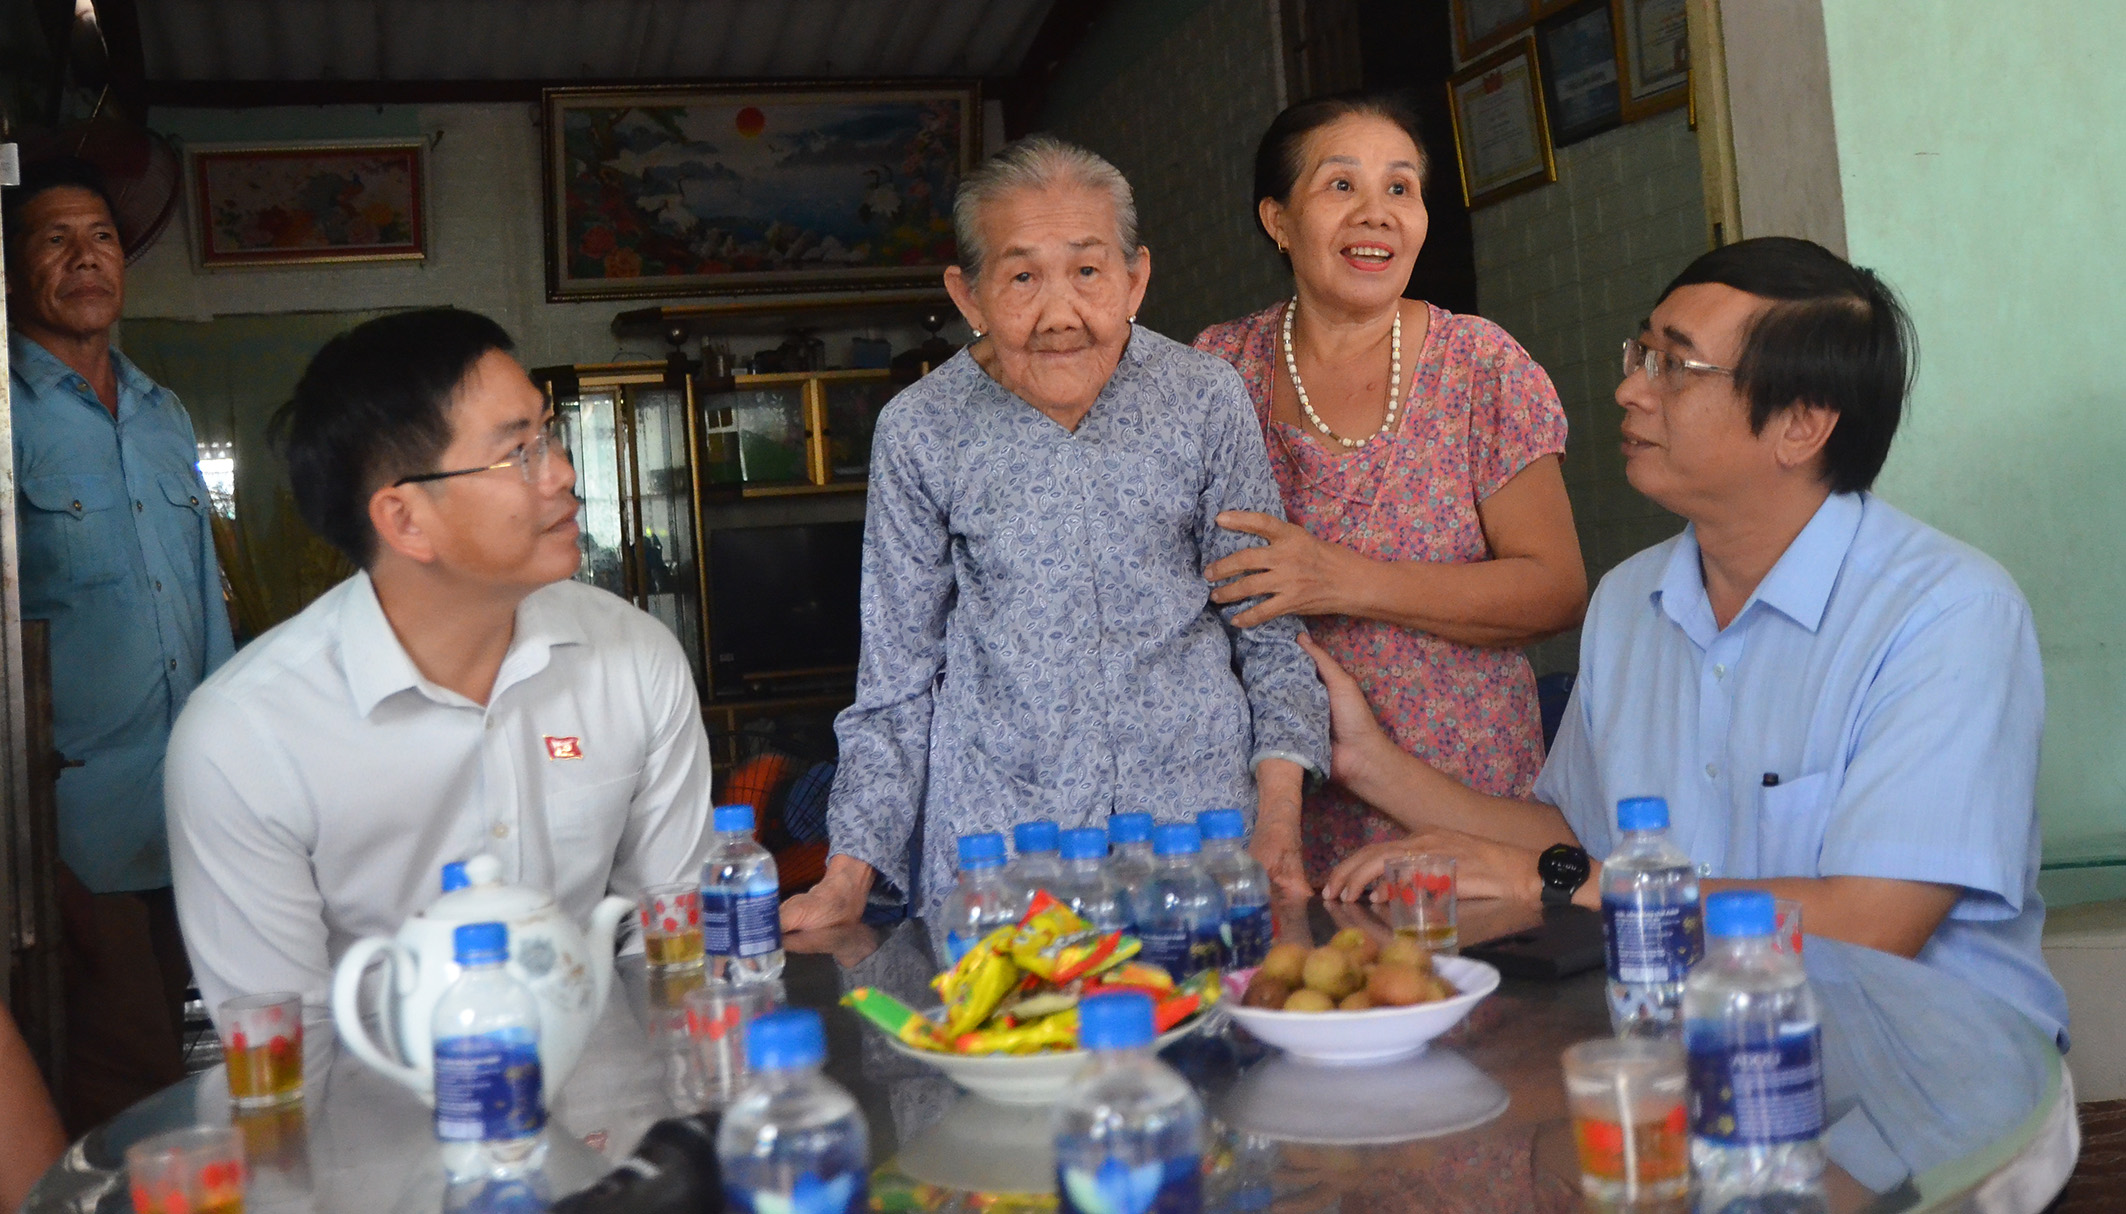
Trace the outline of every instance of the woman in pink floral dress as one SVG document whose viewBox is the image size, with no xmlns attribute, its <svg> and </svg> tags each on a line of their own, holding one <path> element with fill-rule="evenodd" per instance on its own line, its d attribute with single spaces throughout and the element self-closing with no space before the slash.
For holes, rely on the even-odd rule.
<svg viewBox="0 0 2126 1214">
<path fill-rule="evenodd" d="M 1237 624 L 1299 613 L 1320 645 L 1358 679 L 1382 724 L 1408 751 L 1481 791 L 1499 796 L 1528 796 L 1544 759 L 1533 673 L 1520 647 L 1575 626 L 1586 606 L 1586 576 L 1560 471 L 1567 423 L 1548 375 L 1493 323 L 1401 298 L 1428 227 L 1421 191 L 1426 164 L 1414 119 L 1389 102 L 1331 97 L 1293 106 L 1273 123 L 1257 152 L 1256 189 L 1261 224 L 1292 264 L 1295 298 L 1205 331 L 1195 343 L 1236 366 L 1256 403 L 1290 524 L 1257 514 L 1229 513 L 1217 521 L 1269 541 L 1210 566 L 1217 602 L 1264 596 Z M 1254 851 L 1289 889 L 1366 843 L 1402 836 L 1403 828 L 1330 784 L 1309 796 L 1300 822 L 1258 822 Z"/>
</svg>

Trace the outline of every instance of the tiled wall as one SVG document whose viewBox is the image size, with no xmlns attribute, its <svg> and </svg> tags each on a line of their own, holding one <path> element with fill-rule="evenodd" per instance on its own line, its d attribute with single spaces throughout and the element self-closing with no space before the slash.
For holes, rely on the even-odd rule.
<svg viewBox="0 0 2126 1214">
<path fill-rule="evenodd" d="M 1043 123 L 1050 132 L 1088 147 L 1112 161 L 1132 183 L 1138 201 L 1141 239 L 1153 252 L 1152 280 L 1141 317 L 1152 328 L 1186 342 L 1207 325 L 1257 310 L 1291 291 L 1284 265 L 1261 232 L 1250 197 L 1255 144 L 1282 106 L 1279 53 L 1271 8 L 1264 3 L 1220 0 L 1179 18 L 1157 40 L 1110 53 L 1091 53 L 1071 66 Z M 1147 21 L 1151 18 L 1121 13 L 1111 22 Z M 1185 6 L 1165 0 L 1153 6 L 1177 11 Z"/>
<path fill-rule="evenodd" d="M 1620 341 L 1634 334 L 1664 285 L 1707 246 L 1695 135 L 1680 110 L 1596 136 L 1557 152 L 1558 182 L 1480 210 L 1472 215 L 1480 310 L 1509 331 L 1552 376 L 1568 415 L 1570 434 L 1564 471 L 1591 583 L 1626 557 L 1679 531 L 1680 520 L 1638 495 L 1625 480 L 1617 440 L 1618 407 L 1614 403 Z M 1538 672 L 1575 668 L 1577 635 L 1569 634 L 1532 650 Z"/>
</svg>

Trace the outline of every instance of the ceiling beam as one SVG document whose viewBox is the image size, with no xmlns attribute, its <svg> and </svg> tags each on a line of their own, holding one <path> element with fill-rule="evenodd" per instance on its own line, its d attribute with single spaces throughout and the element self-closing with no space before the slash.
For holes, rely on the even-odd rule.
<svg viewBox="0 0 2126 1214">
<path fill-rule="evenodd" d="M 1017 74 L 1005 82 L 1000 94 L 1005 114 L 1005 139 L 1012 140 L 1025 136 L 1038 123 L 1056 76 L 1084 40 L 1099 17 L 1110 8 L 1113 0 L 1056 0 L 1034 38 Z"/>
</svg>

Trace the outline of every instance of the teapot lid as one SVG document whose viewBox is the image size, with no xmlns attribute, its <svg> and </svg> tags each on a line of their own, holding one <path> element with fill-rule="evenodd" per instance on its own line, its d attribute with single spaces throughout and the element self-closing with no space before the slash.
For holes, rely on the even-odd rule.
<svg viewBox="0 0 2126 1214">
<path fill-rule="evenodd" d="M 502 884 L 501 863 L 494 856 L 482 854 L 465 861 L 462 867 L 467 884 L 440 896 L 421 913 L 423 917 L 431 920 L 473 922 L 491 921 L 508 922 L 519 920 L 552 906 L 554 900 L 551 894 L 533 888 Z"/>
</svg>

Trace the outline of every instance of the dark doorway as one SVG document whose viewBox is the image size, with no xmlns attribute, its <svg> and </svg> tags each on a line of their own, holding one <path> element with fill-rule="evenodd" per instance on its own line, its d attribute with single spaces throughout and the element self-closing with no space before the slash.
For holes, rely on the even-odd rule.
<svg viewBox="0 0 2126 1214">
<path fill-rule="evenodd" d="M 1366 91 L 1398 93 L 1420 118 L 1430 170 L 1424 197 L 1430 222 L 1427 240 L 1415 264 L 1406 297 L 1421 298 L 1457 313 L 1476 313 L 1478 304 L 1470 217 L 1463 200 L 1447 95 L 1447 81 L 1454 71 L 1449 0 L 1358 0 L 1359 27 L 1366 32 L 1362 42 L 1362 79 Z"/>
</svg>

